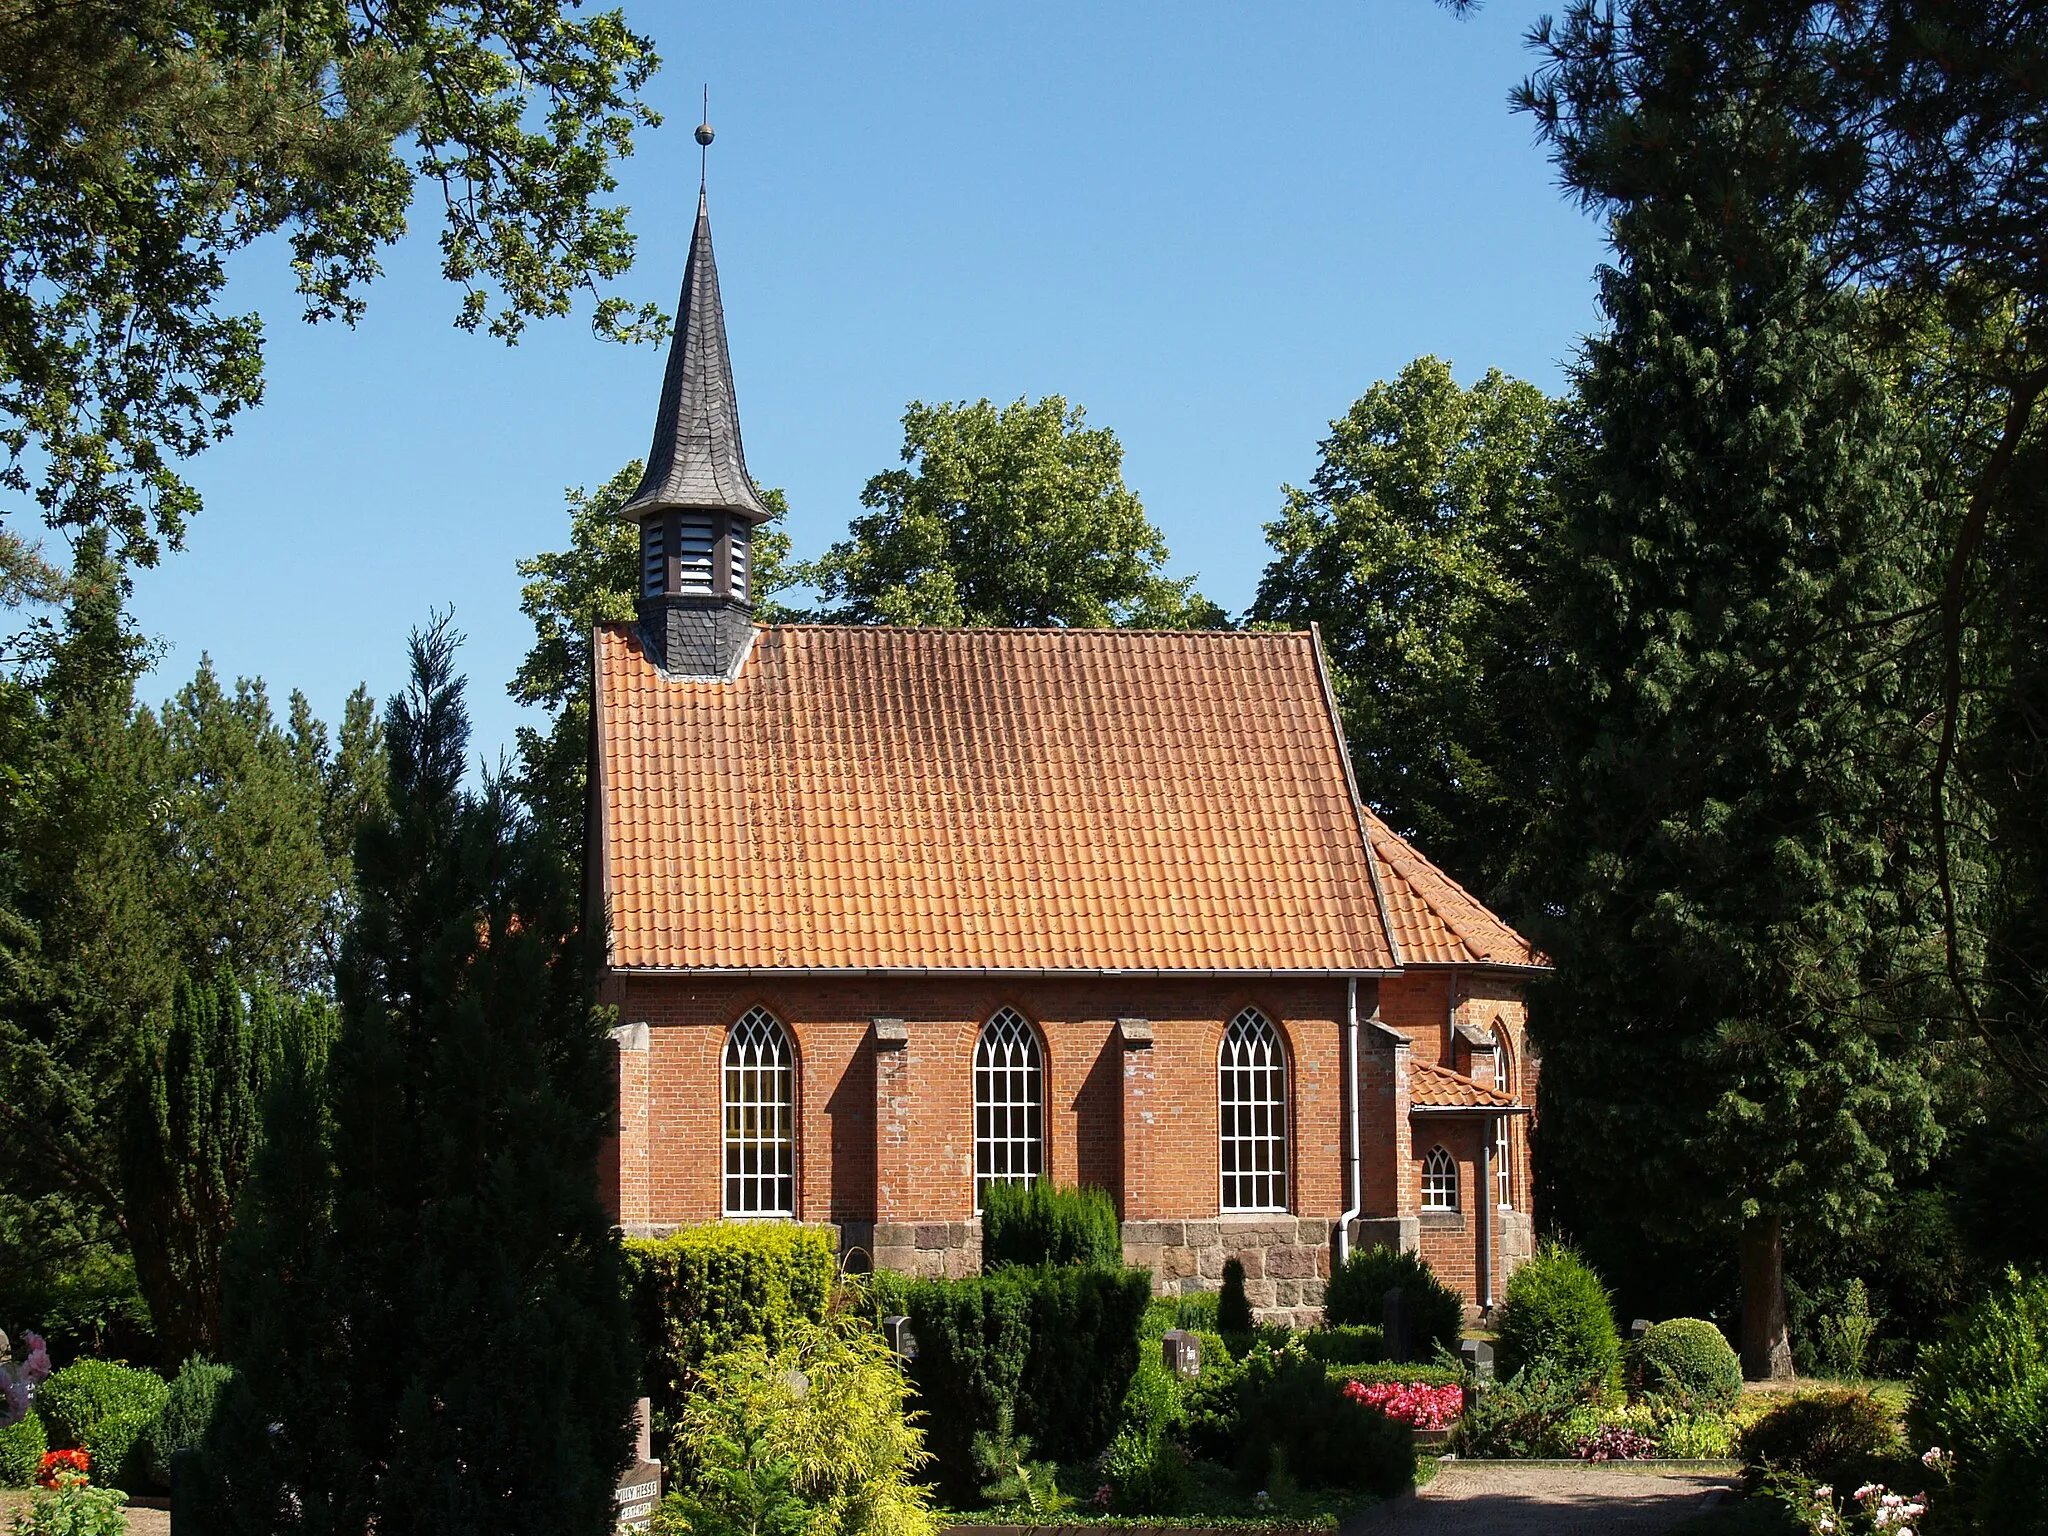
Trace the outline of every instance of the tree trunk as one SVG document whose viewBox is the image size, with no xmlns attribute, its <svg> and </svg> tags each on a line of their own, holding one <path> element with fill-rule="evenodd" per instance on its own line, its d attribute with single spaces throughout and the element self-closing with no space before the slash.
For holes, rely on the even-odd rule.
<svg viewBox="0 0 2048 1536">
<path fill-rule="evenodd" d="M 1784 1380 L 1794 1376 L 1785 1307 L 1782 1218 L 1773 1215 L 1756 1217 L 1744 1225 L 1740 1241 L 1740 1263 L 1742 1288 L 1741 1359 L 1746 1380 Z"/>
</svg>

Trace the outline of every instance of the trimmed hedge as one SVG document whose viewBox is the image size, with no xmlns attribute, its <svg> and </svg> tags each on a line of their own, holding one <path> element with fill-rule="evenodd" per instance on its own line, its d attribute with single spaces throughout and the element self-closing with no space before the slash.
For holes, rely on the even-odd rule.
<svg viewBox="0 0 2048 1536">
<path fill-rule="evenodd" d="M 52 1447 L 92 1449 L 85 1437 L 97 1424 L 118 1415 L 142 1415 L 145 1423 L 161 1409 L 169 1391 L 161 1376 L 148 1370 L 90 1358 L 81 1359 L 49 1376 L 36 1391 L 36 1406 Z"/>
<path fill-rule="evenodd" d="M 1939 1445 L 1953 1457 L 1949 1495 L 1963 1520 L 1979 1531 L 2039 1531 L 2048 1508 L 2048 1317 L 2048 1276 L 2027 1277 L 2008 1269 L 2002 1285 L 1957 1320 L 1939 1344 L 1923 1353 L 1907 1418 L 1915 1446 Z"/>
<path fill-rule="evenodd" d="M 1455 1352 L 1463 1332 L 1464 1304 L 1460 1294 L 1440 1280 L 1420 1255 L 1380 1246 L 1355 1252 L 1333 1273 L 1325 1293 L 1325 1316 L 1330 1325 L 1381 1327 L 1385 1293 L 1398 1286 L 1406 1293 L 1411 1352 L 1427 1360 L 1438 1346 Z"/>
<path fill-rule="evenodd" d="M 983 1190 L 982 1249 L 984 1274 L 1009 1266 L 1078 1266 L 1120 1270 L 1123 1266 L 1120 1227 L 1112 1197 L 1104 1190 L 1093 1188 L 1060 1189 L 1042 1177 L 1029 1184 L 992 1182 Z"/>
<path fill-rule="evenodd" d="M 1384 1361 L 1386 1357 L 1385 1337 L 1382 1328 L 1360 1324 L 1330 1325 L 1303 1333 L 1300 1337 L 1302 1345 L 1310 1356 L 1333 1366 L 1365 1365 Z"/>
<path fill-rule="evenodd" d="M 1548 1241 L 1510 1277 L 1497 1319 L 1497 1371 L 1511 1377 L 1533 1362 L 1544 1359 L 1563 1372 L 1606 1387 L 1617 1381 L 1622 1350 L 1609 1295 L 1599 1276 L 1573 1248 Z"/>
<path fill-rule="evenodd" d="M 170 1385 L 165 1403 L 145 1433 L 143 1450 L 148 1477 L 154 1485 L 169 1487 L 171 1455 L 177 1450 L 201 1445 L 210 1426 L 221 1390 L 234 1375 L 232 1368 L 196 1355 L 188 1359 Z"/>
<path fill-rule="evenodd" d="M 32 1410 L 16 1424 L 0 1430 L 0 1488 L 24 1488 L 32 1485 L 40 1466 L 40 1459 L 48 1447 L 43 1424 L 38 1414 Z"/>
<path fill-rule="evenodd" d="M 1010 1267 L 990 1276 L 958 1281 L 917 1281 L 881 1273 L 869 1280 L 871 1298 L 881 1312 L 907 1315 L 919 1344 L 911 1370 L 942 1490 L 955 1502 L 970 1498 L 977 1484 L 970 1450 L 974 1434 L 995 1429 L 1002 1409 L 1009 1408 L 1015 1432 L 1032 1440 L 1034 1457 L 1064 1462 L 1087 1460 L 1101 1453 L 1117 1429 L 1122 1407 L 1138 1363 L 1139 1333 L 1150 1299 L 1150 1276 L 1144 1270 Z"/>
<path fill-rule="evenodd" d="M 660 1455 L 668 1460 L 674 1453 L 666 1448 L 674 1419 L 709 1359 L 757 1336 L 774 1348 L 790 1318 L 818 1321 L 825 1314 L 837 1273 L 833 1241 L 826 1229 L 783 1223 L 726 1222 L 685 1228 L 664 1239 L 629 1239 L 624 1245 L 632 1302 L 643 1358 L 643 1386 L 651 1398 Z"/>
<path fill-rule="evenodd" d="M 1381 1363 L 1368 1363 L 1357 1365 L 1335 1365 L 1328 1369 L 1332 1377 L 1348 1381 L 1357 1381 L 1368 1385 L 1382 1383 L 1440 1386 L 1465 1384 L 1466 1376 L 1462 1369 L 1443 1366 Z"/>
<path fill-rule="evenodd" d="M 134 1408 L 107 1415 L 83 1430 L 79 1444 L 90 1456 L 90 1479 L 95 1485 L 131 1491 L 142 1491 L 149 1483 L 148 1456 L 144 1438 L 157 1416 L 156 1409 Z"/>
<path fill-rule="evenodd" d="M 1739 1358 L 1715 1324 L 1696 1318 L 1676 1318 L 1653 1325 L 1633 1347 L 1631 1354 L 1632 1384 L 1642 1396 L 1660 1398 L 1688 1408 L 1724 1409 L 1733 1405 L 1741 1394 L 1742 1376 Z"/>
<path fill-rule="evenodd" d="M 1369 1490 L 1385 1500 L 1412 1486 L 1415 1469 L 1414 1438 L 1410 1427 L 1347 1397 L 1343 1380 L 1330 1377 L 1320 1361 L 1284 1354 L 1257 1356 L 1246 1367 L 1238 1387 L 1236 1464 L 1240 1479 L 1250 1487 L 1264 1487 L 1281 1470 L 1304 1485 Z"/>
</svg>

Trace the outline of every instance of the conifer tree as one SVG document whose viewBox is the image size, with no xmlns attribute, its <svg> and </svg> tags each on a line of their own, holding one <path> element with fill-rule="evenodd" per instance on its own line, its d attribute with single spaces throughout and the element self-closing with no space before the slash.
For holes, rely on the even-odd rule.
<svg viewBox="0 0 2048 1536">
<path fill-rule="evenodd" d="M 1544 1053 L 1545 1137 L 1596 1248 L 1702 1229 L 1720 1234 L 1741 1257 L 1744 1367 L 1753 1377 L 1790 1373 L 1783 1286 L 1783 1233 L 1847 1228 L 1936 1142 L 1911 982 L 1939 965 L 1910 801 L 1930 744 L 1915 727 L 1933 700 L 1906 647 L 1926 598 L 1929 530 L 1917 523 L 1919 470 L 1894 407 L 1854 340 L 1852 300 L 1831 292 L 1811 252 L 1817 224 L 1790 129 L 1753 95 L 1690 103 L 1682 67 L 1662 76 L 1688 132 L 1641 137 L 1632 198 L 1613 220 L 1615 263 L 1601 275 L 1608 332 L 1589 343 L 1578 383 L 1585 445 L 1560 476 L 1564 543 L 1547 600 L 1555 625 L 1550 712 L 1559 736 L 1559 783 L 1534 856 L 1550 916 L 1538 933 L 1559 969 L 1533 1020 Z"/>
<path fill-rule="evenodd" d="M 453 663 L 457 641 L 444 621 L 413 640 L 411 686 L 387 709 L 388 811 L 367 822 L 355 849 L 360 899 L 338 977 L 342 1022 L 330 1067 L 335 1178 L 333 1291 L 319 1305 L 348 1324 L 348 1434 L 354 1459 L 374 1477 L 374 1520 L 380 1533 L 596 1533 L 610 1529 L 612 1490 L 629 1448 L 626 1424 L 635 1377 L 618 1248 L 596 1195 L 596 1157 L 604 1121 L 603 1031 L 589 994 L 591 974 L 573 887 L 547 843 L 498 781 L 472 793 L 463 784 L 469 725 Z"/>
</svg>

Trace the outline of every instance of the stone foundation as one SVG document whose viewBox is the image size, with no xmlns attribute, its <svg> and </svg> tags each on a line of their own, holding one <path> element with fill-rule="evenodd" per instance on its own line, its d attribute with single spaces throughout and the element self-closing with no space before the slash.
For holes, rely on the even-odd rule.
<svg viewBox="0 0 2048 1536">
<path fill-rule="evenodd" d="M 872 1266 L 923 1279 L 961 1279 L 981 1273 L 981 1236 L 979 1220 L 921 1223 L 845 1223 L 841 1227 L 842 1255 L 853 1255 L 854 1248 L 864 1248 L 872 1257 Z"/>
<path fill-rule="evenodd" d="M 1331 1224 L 1323 1219 L 1276 1216 L 1122 1223 L 1125 1262 L 1151 1271 L 1155 1296 L 1183 1296 L 1221 1289 L 1224 1262 L 1234 1256 L 1244 1264 L 1247 1297 L 1258 1319 L 1304 1328 L 1319 1323 L 1331 1259 Z"/>
</svg>

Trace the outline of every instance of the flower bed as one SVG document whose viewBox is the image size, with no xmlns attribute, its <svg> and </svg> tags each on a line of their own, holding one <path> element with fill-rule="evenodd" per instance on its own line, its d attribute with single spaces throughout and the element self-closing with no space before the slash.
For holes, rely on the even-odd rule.
<svg viewBox="0 0 2048 1536">
<path fill-rule="evenodd" d="M 1352 1380 L 1344 1388 L 1345 1397 L 1375 1409 L 1390 1418 L 1418 1430 L 1432 1431 L 1449 1430 L 1465 1412 L 1465 1394 L 1462 1386 L 1387 1382 L 1368 1383 Z"/>
</svg>

